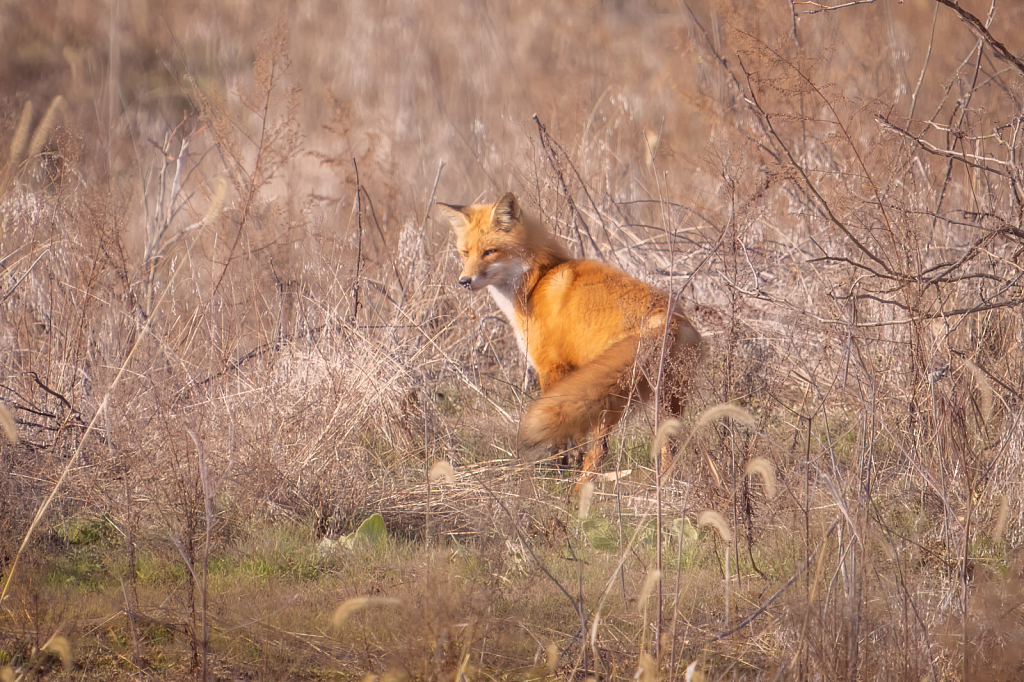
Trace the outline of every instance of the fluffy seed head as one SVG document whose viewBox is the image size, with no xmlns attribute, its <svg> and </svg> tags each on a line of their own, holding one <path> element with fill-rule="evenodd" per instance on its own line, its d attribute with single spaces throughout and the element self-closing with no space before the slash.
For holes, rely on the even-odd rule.
<svg viewBox="0 0 1024 682">
<path fill-rule="evenodd" d="M 698 520 L 698 526 L 705 526 L 709 525 L 716 529 L 722 540 L 727 543 L 731 541 L 731 530 L 723 517 L 718 512 L 711 510 L 706 510 L 699 515 Z"/>
<path fill-rule="evenodd" d="M 553 674 L 557 666 L 559 655 L 559 648 L 555 643 L 551 642 L 546 646 L 546 664 L 549 674 Z"/>
<path fill-rule="evenodd" d="M 998 493 L 999 499 L 999 506 L 996 517 L 996 521 L 993 527 L 992 538 L 995 543 L 1001 542 L 1006 525 L 1008 514 L 1008 501 L 1006 496 L 1002 493 Z"/>
<path fill-rule="evenodd" d="M 62 95 L 57 95 L 51 102 L 48 108 L 32 136 L 29 144 L 28 153 L 29 158 L 37 155 L 41 152 L 47 141 L 52 130 L 56 126 L 58 113 L 65 107 L 65 101 Z"/>
<path fill-rule="evenodd" d="M 663 421 L 659 427 L 651 449 L 651 461 L 656 461 L 657 454 L 661 452 L 667 439 L 679 433 L 682 425 L 678 419 L 670 418 Z"/>
<path fill-rule="evenodd" d="M 584 481 L 579 486 L 579 507 L 578 518 L 583 521 L 588 515 L 595 487 L 593 482 L 589 481 Z"/>
<path fill-rule="evenodd" d="M 450 484 L 455 484 L 455 476 L 453 467 L 450 463 L 443 461 L 437 461 L 431 468 L 428 475 L 431 482 L 435 482 L 440 480 Z"/>
<path fill-rule="evenodd" d="M 40 648 L 43 650 L 51 651 L 57 654 L 61 659 L 63 667 L 67 670 L 71 668 L 73 660 L 69 641 L 66 637 L 58 635 L 54 635 Z"/>
<path fill-rule="evenodd" d="M 228 183 L 225 178 L 219 177 L 215 182 L 213 192 L 209 206 L 202 220 L 202 224 L 205 226 L 216 223 L 220 216 L 224 206 Z"/>
<path fill-rule="evenodd" d="M 697 430 L 711 422 L 724 417 L 730 417 L 748 426 L 752 427 L 756 425 L 756 420 L 752 414 L 743 409 L 731 404 L 726 403 L 717 405 L 707 409 L 700 415 L 693 430 Z"/>
<path fill-rule="evenodd" d="M 364 596 L 351 598 L 343 602 L 335 611 L 331 618 L 331 623 L 335 628 L 339 628 L 352 613 L 370 605 L 397 605 L 401 603 L 399 599 L 379 597 L 368 597 Z"/>
<path fill-rule="evenodd" d="M 654 586 L 660 582 L 661 576 L 661 572 L 656 569 L 652 569 L 647 575 L 641 589 L 638 599 L 638 609 L 642 612 L 646 605 Z"/>
<path fill-rule="evenodd" d="M 638 669 L 633 678 L 645 682 L 656 682 L 659 672 L 657 662 L 648 652 L 643 652 L 640 657 Z"/>
<path fill-rule="evenodd" d="M 11 164 L 17 163 L 21 154 L 24 150 L 26 144 L 33 111 L 32 103 L 30 101 L 25 103 L 23 108 L 12 138 L 10 149 L 9 159 Z"/>
<path fill-rule="evenodd" d="M 0 403 L 0 428 L 10 443 L 13 444 L 17 442 L 18 438 L 17 427 L 13 417 L 9 411 Z"/>
<path fill-rule="evenodd" d="M 746 466 L 744 472 L 744 476 L 751 476 L 757 474 L 761 476 L 767 499 L 773 499 L 776 493 L 776 482 L 775 469 L 772 463 L 766 459 L 761 457 L 755 457 L 750 460 Z"/>
</svg>

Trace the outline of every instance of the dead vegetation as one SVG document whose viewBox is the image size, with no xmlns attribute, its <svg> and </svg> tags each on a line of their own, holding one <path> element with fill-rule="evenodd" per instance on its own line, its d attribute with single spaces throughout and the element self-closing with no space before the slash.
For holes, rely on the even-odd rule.
<svg viewBox="0 0 1024 682">
<path fill-rule="evenodd" d="M 1019 679 L 1023 629 L 1018 607 L 1024 448 L 1022 85 L 1020 3 L 703 3 L 458 5 L 443 13 L 426 3 L 214 3 L 159 8 L 143 0 L 66 0 L 5 6 L 0 42 L 0 424 L 0 666 L 4 679 L 285 679 L 684 679 Z M 568 496 L 574 477 L 540 454 L 517 449 L 517 419 L 536 390 L 508 327 L 486 297 L 466 297 L 435 201 L 489 200 L 511 189 L 580 256 L 602 258 L 681 297 L 710 346 L 673 472 L 658 483 L 650 447 L 655 415 L 638 408 L 614 434 L 605 474 L 582 512 Z M 359 524 L 379 512 L 389 537 L 361 540 Z"/>
</svg>

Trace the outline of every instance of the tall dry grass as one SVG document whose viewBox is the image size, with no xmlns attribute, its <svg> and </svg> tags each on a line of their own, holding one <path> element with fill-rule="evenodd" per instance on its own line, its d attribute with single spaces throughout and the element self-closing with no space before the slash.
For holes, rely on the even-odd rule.
<svg viewBox="0 0 1024 682">
<path fill-rule="evenodd" d="M 111 576 L 105 614 L 122 625 L 127 675 L 151 674 L 162 655 L 170 670 L 255 666 L 246 642 L 259 642 L 263 676 L 398 671 L 425 678 L 493 673 L 677 679 L 694 660 L 708 679 L 1014 679 L 1020 663 L 1005 656 L 1024 636 L 1011 597 L 1020 581 L 1022 334 L 1021 40 L 1019 3 L 866 3 L 832 8 L 804 3 L 461 3 L 442 11 L 426 3 L 197 3 L 165 8 L 140 0 L 6 6 L 0 34 L 0 399 L 16 421 L 18 442 L 0 444 L 0 663 L 27 679 L 46 667 L 46 644 L 66 635 L 101 660 L 74 589 L 50 582 L 88 525 L 105 557 L 95 574 Z M 447 228 L 431 212 L 434 199 L 466 203 L 512 189 L 581 256 L 602 258 L 681 297 L 710 345 L 691 411 L 726 403 L 754 418 L 687 424 L 658 505 L 647 445 L 654 415 L 637 409 L 617 433 L 607 463 L 619 473 L 598 484 L 581 511 L 564 501 L 570 477 L 516 448 L 516 420 L 534 391 L 526 364 L 491 301 L 457 290 Z M 406 546 L 360 560 L 369 568 L 341 597 L 328 587 L 345 572 L 330 560 L 289 559 L 309 581 L 294 592 L 223 577 L 258 528 L 307 528 L 309 544 L 347 532 L 376 510 Z M 394 605 L 352 614 L 348 629 L 327 633 L 330 614 L 341 603 Z M 695 510 L 713 509 L 732 537 L 697 537 Z M 653 566 L 660 566 L 657 595 L 635 603 Z M 416 565 L 402 581 L 387 577 L 402 560 Z M 440 461 L 455 467 L 432 485 L 428 472 Z"/>
</svg>

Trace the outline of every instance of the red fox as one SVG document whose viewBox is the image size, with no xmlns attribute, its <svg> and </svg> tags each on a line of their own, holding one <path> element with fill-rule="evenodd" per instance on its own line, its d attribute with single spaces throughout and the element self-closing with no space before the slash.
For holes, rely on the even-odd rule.
<svg viewBox="0 0 1024 682">
<path fill-rule="evenodd" d="M 563 448 L 570 438 L 580 442 L 593 435 L 583 462 L 583 481 L 594 476 L 606 447 L 604 437 L 621 418 L 631 397 L 651 399 L 662 367 L 661 403 L 668 412 L 679 415 L 685 406 L 690 376 L 701 352 L 701 336 L 677 305 L 672 308 L 669 321 L 669 295 L 600 261 L 572 259 L 558 240 L 538 223 L 524 217 L 514 193 L 507 193 L 495 203 L 458 206 L 437 203 L 452 225 L 464 267 L 458 282 L 474 292 L 486 287 L 511 324 L 519 346 L 538 373 L 542 394 L 531 404 L 520 421 L 520 440 L 527 448 L 547 441 Z"/>
</svg>

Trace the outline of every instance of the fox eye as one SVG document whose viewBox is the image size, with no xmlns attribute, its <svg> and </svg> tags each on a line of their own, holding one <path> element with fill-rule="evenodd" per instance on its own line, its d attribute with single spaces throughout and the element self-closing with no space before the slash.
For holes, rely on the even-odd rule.
<svg viewBox="0 0 1024 682">
<path fill-rule="evenodd" d="M 483 251 L 483 257 L 487 257 L 496 253 L 497 253 L 497 249 L 488 249 Z"/>
<path fill-rule="evenodd" d="M 464 257 L 464 258 L 469 256 L 469 254 L 468 250 L 464 250 L 460 251 L 461 256 Z"/>
</svg>

